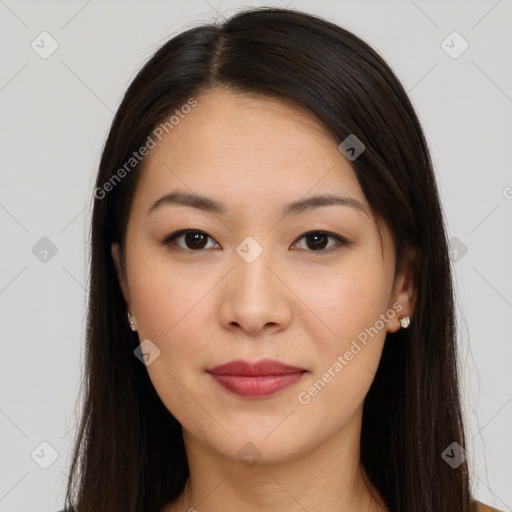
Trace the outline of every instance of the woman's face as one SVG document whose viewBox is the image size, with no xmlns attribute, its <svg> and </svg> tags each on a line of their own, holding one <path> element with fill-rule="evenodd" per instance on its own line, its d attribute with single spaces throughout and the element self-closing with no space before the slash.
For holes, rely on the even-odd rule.
<svg viewBox="0 0 512 512">
<path fill-rule="evenodd" d="M 184 436 L 213 451 L 234 458 L 249 450 L 263 461 L 287 460 L 320 446 L 359 422 L 363 401 L 375 375 L 386 334 L 400 328 L 398 316 L 410 313 L 408 276 L 400 272 L 394 282 L 394 250 L 389 231 L 381 224 L 382 248 L 377 226 L 350 164 L 327 132 L 308 115 L 283 101 L 213 89 L 197 97 L 197 103 L 149 153 L 135 193 L 127 229 L 126 250 L 126 275 L 119 274 L 128 309 L 136 317 L 138 336 L 151 354 L 147 370 L 160 399 L 183 426 Z M 206 370 L 236 359 L 252 362 L 270 358 L 307 371 L 290 386 L 265 397 L 242 396 L 227 390 Z M 197 194 L 222 205 L 222 211 L 165 201 L 150 209 L 161 198 L 169 193 Z M 350 202 L 293 209 L 285 214 L 288 205 L 320 195 L 350 198 Z M 192 231 L 166 243 L 168 236 L 180 230 Z M 114 243 L 112 254 L 118 264 L 118 247 Z"/>
</svg>

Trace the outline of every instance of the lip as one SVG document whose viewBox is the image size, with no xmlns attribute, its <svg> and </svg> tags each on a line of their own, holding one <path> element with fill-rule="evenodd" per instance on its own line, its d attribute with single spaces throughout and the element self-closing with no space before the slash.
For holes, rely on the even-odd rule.
<svg viewBox="0 0 512 512">
<path fill-rule="evenodd" d="M 207 370 L 217 382 L 226 390 L 239 396 L 245 397 L 260 398 L 276 394 L 286 388 L 291 386 L 299 381 L 308 370 L 287 365 L 278 361 L 267 359 L 256 362 L 251 362 L 240 360 L 236 360 Z"/>
<path fill-rule="evenodd" d="M 239 375 L 250 376 L 273 375 L 277 375 L 302 372 L 306 371 L 305 369 L 284 364 L 282 362 L 270 359 L 264 359 L 255 362 L 251 362 L 239 359 L 240 360 L 234 360 L 207 370 L 210 373 L 217 375 Z"/>
</svg>

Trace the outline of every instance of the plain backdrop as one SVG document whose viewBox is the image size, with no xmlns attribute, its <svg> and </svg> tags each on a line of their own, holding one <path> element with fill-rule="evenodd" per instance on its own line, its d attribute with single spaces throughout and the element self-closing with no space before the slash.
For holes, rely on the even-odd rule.
<svg viewBox="0 0 512 512">
<path fill-rule="evenodd" d="M 0 209 L 1 249 L 0 286 L 1 343 L 0 372 L 0 512 L 55 511 L 63 506 L 66 477 L 76 428 L 78 391 L 82 370 L 88 263 L 89 226 L 95 175 L 105 138 L 122 95 L 142 64 L 170 37 L 201 22 L 219 20 L 244 7 L 262 5 L 287 6 L 323 16 L 355 33 L 373 46 L 391 66 L 407 90 L 422 122 L 435 166 L 452 245 L 465 409 L 469 432 L 467 451 L 473 473 L 474 493 L 481 500 L 506 511 L 512 511 L 512 338 L 509 321 L 512 317 L 512 51 L 512 2 L 504 0 L 458 1 L 306 1 L 250 3 L 224 0 L 134 1 L 73 0 L 68 2 L 0 0 L 0 135 L 1 153 Z"/>
</svg>

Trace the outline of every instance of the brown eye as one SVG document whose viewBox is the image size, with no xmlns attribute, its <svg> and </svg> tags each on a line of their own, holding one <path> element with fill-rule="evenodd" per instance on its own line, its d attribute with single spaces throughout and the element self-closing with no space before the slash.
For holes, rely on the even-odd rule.
<svg viewBox="0 0 512 512">
<path fill-rule="evenodd" d="M 176 243 L 179 248 L 190 251 L 199 251 L 205 248 L 208 240 L 212 237 L 201 231 L 193 230 L 185 231 L 187 230 L 182 230 L 178 232 L 171 235 L 164 240 L 165 245 L 172 243 Z M 184 239 L 184 246 L 175 242 L 180 239 Z"/>
<path fill-rule="evenodd" d="M 307 250 L 314 252 L 330 252 L 336 248 L 336 244 L 326 249 L 327 244 L 329 239 L 333 239 L 338 242 L 338 246 L 342 245 L 346 245 L 348 242 L 340 236 L 330 233 L 322 231 L 313 231 L 303 235 L 299 240 L 303 239 L 307 240 L 306 245 Z"/>
</svg>

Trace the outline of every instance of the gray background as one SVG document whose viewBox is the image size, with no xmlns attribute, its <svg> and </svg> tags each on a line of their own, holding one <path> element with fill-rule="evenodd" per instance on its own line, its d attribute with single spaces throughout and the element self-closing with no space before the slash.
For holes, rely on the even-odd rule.
<svg viewBox="0 0 512 512">
<path fill-rule="evenodd" d="M 0 310 L 2 330 L 0 368 L 0 512 L 55 511 L 63 505 L 65 483 L 76 426 L 77 400 L 82 370 L 90 214 L 94 179 L 105 137 L 121 97 L 137 70 L 166 39 L 200 22 L 211 21 L 249 5 L 289 6 L 326 17 L 366 40 L 386 59 L 408 91 L 425 130 L 434 161 L 452 243 L 456 285 L 464 399 L 469 435 L 467 450 L 473 474 L 475 496 L 503 510 L 512 511 L 512 374 L 512 339 L 509 322 L 512 316 L 512 179 L 511 164 L 512 120 L 512 2 L 504 0 L 449 2 L 419 0 L 383 1 L 306 1 L 250 3 L 222 0 L 193 0 L 169 2 L 88 1 L 48 2 L 0 0 L 0 35 L 2 59 L 0 70 L 1 146 L 0 225 L 1 233 Z M 59 47 L 45 59 L 40 55 L 52 49 L 47 31 Z M 464 42 L 450 33 L 457 31 L 470 46 L 460 55 Z"/>
</svg>

